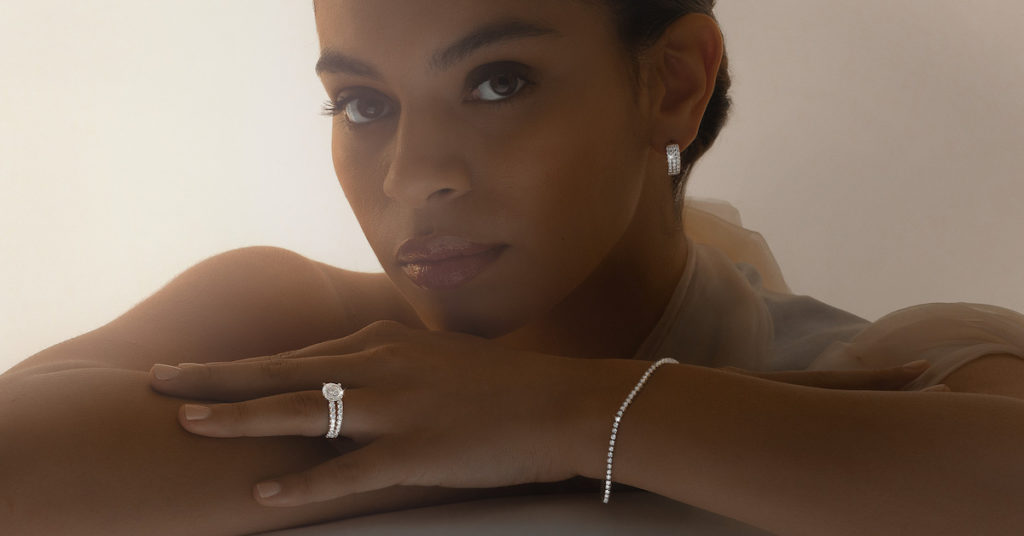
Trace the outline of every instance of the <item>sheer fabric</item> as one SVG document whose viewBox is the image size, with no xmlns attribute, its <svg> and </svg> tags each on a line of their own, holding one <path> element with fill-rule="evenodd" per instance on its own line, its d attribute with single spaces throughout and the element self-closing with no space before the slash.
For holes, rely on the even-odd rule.
<svg viewBox="0 0 1024 536">
<path fill-rule="evenodd" d="M 895 366 L 918 359 L 927 359 L 932 365 L 904 390 L 917 390 L 940 383 L 950 373 L 972 360 L 991 354 L 1010 354 L 1024 359 L 1024 314 L 998 306 L 965 302 L 920 304 L 897 310 L 871 322 L 807 296 L 792 295 L 766 242 L 759 233 L 742 227 L 738 210 L 724 200 L 691 198 L 687 200 L 685 225 L 692 240 L 717 251 L 701 251 L 695 258 L 707 257 L 718 274 L 695 286 L 712 286 L 730 276 L 721 255 L 727 256 L 767 308 L 773 324 L 773 335 L 767 359 L 753 363 L 742 356 L 721 355 L 708 358 L 708 363 L 739 366 L 738 362 L 759 370 L 851 370 Z M 724 284 L 708 302 L 749 300 L 747 289 Z M 658 354 L 685 350 L 680 344 L 668 344 L 657 350 Z M 757 324 L 756 307 L 748 306 L 750 317 L 741 321 L 749 326 Z M 675 312 L 677 320 L 701 314 L 698 309 Z M 755 327 L 749 330 L 759 342 L 764 338 Z"/>
</svg>

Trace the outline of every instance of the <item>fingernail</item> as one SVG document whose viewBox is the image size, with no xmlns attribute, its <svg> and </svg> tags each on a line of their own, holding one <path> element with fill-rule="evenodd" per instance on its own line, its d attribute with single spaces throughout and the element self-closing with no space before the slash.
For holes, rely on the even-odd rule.
<svg viewBox="0 0 1024 536">
<path fill-rule="evenodd" d="M 275 495 L 279 493 L 281 489 L 281 485 L 275 481 L 268 481 L 256 484 L 257 493 L 262 498 L 267 498 Z"/>
<path fill-rule="evenodd" d="M 181 371 L 179 368 L 170 365 L 160 364 L 153 364 L 152 370 L 156 378 L 160 380 L 167 380 L 175 377 L 179 375 Z"/>
<path fill-rule="evenodd" d="M 952 390 L 945 384 L 939 384 L 920 390 L 922 391 L 940 391 L 949 392 Z"/>
<path fill-rule="evenodd" d="M 917 360 L 906 364 L 902 367 L 905 371 L 912 372 L 919 372 L 925 370 L 929 365 L 929 361 L 923 360 Z"/>
<path fill-rule="evenodd" d="M 205 406 L 185 404 L 184 409 L 186 419 L 190 421 L 195 420 L 201 420 L 207 418 L 211 412 L 210 408 Z"/>
</svg>

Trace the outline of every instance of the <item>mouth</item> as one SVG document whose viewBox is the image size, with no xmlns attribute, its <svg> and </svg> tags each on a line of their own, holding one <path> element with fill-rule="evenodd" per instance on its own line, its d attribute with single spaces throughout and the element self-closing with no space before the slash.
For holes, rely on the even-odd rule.
<svg viewBox="0 0 1024 536">
<path fill-rule="evenodd" d="M 396 256 L 405 275 L 418 286 L 428 289 L 452 289 L 463 285 L 476 277 L 495 261 L 508 246 L 507 244 L 479 244 L 457 236 L 442 235 L 413 238 L 407 241 L 400 248 Z"/>
</svg>

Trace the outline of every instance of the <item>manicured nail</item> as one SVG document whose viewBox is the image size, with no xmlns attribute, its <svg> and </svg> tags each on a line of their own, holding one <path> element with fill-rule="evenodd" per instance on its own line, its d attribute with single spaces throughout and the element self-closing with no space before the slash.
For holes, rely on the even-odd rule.
<svg viewBox="0 0 1024 536">
<path fill-rule="evenodd" d="M 207 418 L 211 412 L 210 408 L 205 406 L 186 404 L 184 408 L 186 419 L 190 421 L 195 420 L 201 420 Z"/>
<path fill-rule="evenodd" d="M 923 360 L 917 360 L 906 364 L 902 367 L 905 371 L 912 372 L 920 372 L 924 370 L 929 367 L 929 361 Z"/>
<path fill-rule="evenodd" d="M 257 493 L 262 498 L 267 498 L 278 494 L 281 490 L 281 485 L 275 481 L 269 481 L 256 484 Z"/>
<path fill-rule="evenodd" d="M 179 375 L 181 371 L 179 368 L 170 365 L 160 364 L 153 364 L 152 370 L 156 378 L 160 380 L 166 380 L 171 379 Z"/>
</svg>

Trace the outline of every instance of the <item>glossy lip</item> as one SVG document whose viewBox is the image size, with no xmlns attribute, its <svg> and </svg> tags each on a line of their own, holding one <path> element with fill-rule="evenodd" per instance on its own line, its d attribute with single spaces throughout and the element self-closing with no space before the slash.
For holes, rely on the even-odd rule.
<svg viewBox="0 0 1024 536">
<path fill-rule="evenodd" d="M 501 246 L 492 248 L 476 254 L 455 256 L 432 262 L 417 262 L 404 264 L 400 267 L 407 277 L 419 287 L 430 290 L 441 290 L 452 289 L 462 286 L 475 278 L 500 257 L 508 246 Z"/>
<path fill-rule="evenodd" d="M 418 264 L 433 263 L 456 257 L 460 257 L 476 255 L 504 245 L 499 243 L 485 244 L 473 242 L 461 237 L 450 235 L 429 235 L 427 236 L 415 237 L 404 242 L 397 251 L 396 257 L 400 264 L 404 265 L 414 263 Z"/>
</svg>

